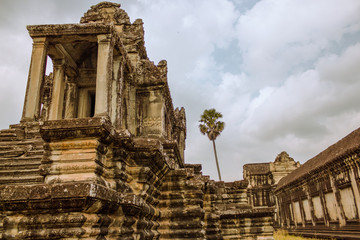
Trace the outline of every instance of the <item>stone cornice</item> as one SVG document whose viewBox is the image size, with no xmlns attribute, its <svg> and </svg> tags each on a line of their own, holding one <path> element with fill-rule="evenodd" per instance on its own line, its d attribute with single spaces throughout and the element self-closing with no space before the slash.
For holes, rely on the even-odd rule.
<svg viewBox="0 0 360 240">
<path fill-rule="evenodd" d="M 28 25 L 27 28 L 31 37 L 50 36 L 55 36 L 70 35 L 74 34 L 78 35 L 87 34 L 99 34 L 110 33 L 114 31 L 113 25 L 97 23 L 87 23 L 85 24 L 59 24 L 37 25 Z"/>
<path fill-rule="evenodd" d="M 100 211 L 104 211 L 105 208 L 111 211 L 112 208 L 122 206 L 127 206 L 127 208 L 133 208 L 140 209 L 145 207 L 146 205 L 142 199 L 132 195 L 128 197 L 126 194 L 120 193 L 104 186 L 92 183 L 62 183 L 58 184 L 41 184 L 37 185 L 11 186 L 0 186 L 0 207 L 1 211 L 13 211 L 17 209 L 21 209 L 26 202 L 27 204 L 28 210 L 39 211 L 39 205 L 51 208 L 58 208 L 60 205 L 64 207 L 69 206 L 73 209 L 81 209 L 86 210 L 92 206 L 96 201 L 100 201 L 103 204 L 98 204 L 98 208 L 92 208 L 95 212 Z"/>
<path fill-rule="evenodd" d="M 60 120 L 47 121 L 43 122 L 40 126 L 40 132 L 43 139 L 47 142 L 58 140 L 77 138 L 96 137 L 103 141 L 108 141 L 114 134 L 114 130 L 111 123 L 108 119 L 101 117 L 94 117 L 92 118 L 80 118 Z"/>
</svg>

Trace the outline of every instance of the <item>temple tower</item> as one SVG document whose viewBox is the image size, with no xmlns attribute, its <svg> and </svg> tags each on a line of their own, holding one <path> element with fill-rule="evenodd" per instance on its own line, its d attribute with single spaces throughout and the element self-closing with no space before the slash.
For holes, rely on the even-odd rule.
<svg viewBox="0 0 360 240">
<path fill-rule="evenodd" d="M 175 136 L 184 141 L 185 135 L 184 127 L 185 119 L 184 110 L 181 111 L 182 115 L 177 118 L 173 108 L 167 81 L 167 66 L 166 61 L 161 61 L 156 67 L 147 57 L 144 41 L 143 23 L 139 18 L 132 25 L 125 11 L 119 8 L 119 4 L 105 2 L 92 7 L 81 19 L 81 24 L 67 24 L 27 26 L 28 30 L 33 40 L 33 47 L 23 111 L 21 122 L 56 120 L 93 117 L 103 117 L 109 120 L 116 130 L 125 129 L 135 136 L 152 136 L 164 138 L 170 140 Z M 47 61 L 52 61 L 53 69 L 52 77 L 46 79 L 45 72 Z M 179 128 L 171 126 L 178 122 Z M 183 133 L 174 131 L 181 128 Z M 181 123 L 177 120 L 182 118 Z"/>
<path fill-rule="evenodd" d="M 89 8 L 78 24 L 37 25 L 27 27 L 33 42 L 31 61 L 22 117 L 19 124 L 10 125 L 10 129 L 0 130 L 0 239 L 88 239 L 163 239 L 253 239 L 272 240 L 271 218 L 274 210 L 269 208 L 253 210 L 246 200 L 246 181 L 238 181 L 233 183 L 215 182 L 201 174 L 201 165 L 184 163 L 184 155 L 186 132 L 186 118 L 184 108 L 174 109 L 167 80 L 167 63 L 163 60 L 156 65 L 148 59 L 144 43 L 144 33 L 142 20 L 135 20 L 132 24 L 126 12 L 117 3 L 103 2 Z M 51 62 L 53 67 L 53 72 L 46 76 L 45 66 Z"/>
<path fill-rule="evenodd" d="M 174 109 L 167 80 L 167 63 L 163 60 L 156 65 L 148 59 L 144 43 L 143 21 L 139 19 L 131 23 L 127 14 L 117 3 L 103 2 L 89 8 L 78 24 L 63 24 L 26 26 L 33 41 L 31 60 L 22 117 L 20 123 L 0 132 L 0 239 L 60 239 L 64 238 L 91 239 L 119 239 L 158 239 L 159 192 L 164 176 L 170 171 L 184 167 L 184 155 L 186 132 L 185 109 Z M 53 72 L 46 77 L 46 65 L 52 62 Z"/>
</svg>

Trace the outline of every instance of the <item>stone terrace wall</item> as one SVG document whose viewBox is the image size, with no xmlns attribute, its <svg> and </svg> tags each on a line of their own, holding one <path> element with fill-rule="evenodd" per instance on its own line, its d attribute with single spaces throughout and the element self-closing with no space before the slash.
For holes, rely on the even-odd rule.
<svg viewBox="0 0 360 240">
<path fill-rule="evenodd" d="M 19 129 L 1 130 L 0 135 L 0 142 L 6 144 L 11 151 L 2 151 L 1 170 L 15 166 L 19 167 L 18 162 L 38 154 L 43 156 L 39 162 L 33 162 L 36 172 L 31 174 L 21 168 L 7 176 L 0 186 L 1 227 L 0 232 L 1 239 L 60 239 L 64 238 L 95 239 L 100 237 L 107 239 L 272 239 L 272 221 L 273 209 L 254 210 L 247 202 L 246 193 L 247 181 L 241 181 L 232 183 L 216 182 L 201 174 L 201 165 L 192 165 L 186 164 L 184 168 L 170 169 L 164 160 L 165 154 L 157 146 L 158 142 L 131 138 L 120 135 L 111 136 L 111 123 L 98 118 L 46 122 L 40 127 L 42 139 L 35 134 Z M 20 142 L 40 147 L 31 149 L 26 152 L 16 148 Z M 39 131 L 38 126 L 32 126 L 32 132 Z M 24 164 L 24 169 L 31 169 Z M 68 137 L 76 135 L 76 139 Z"/>
</svg>

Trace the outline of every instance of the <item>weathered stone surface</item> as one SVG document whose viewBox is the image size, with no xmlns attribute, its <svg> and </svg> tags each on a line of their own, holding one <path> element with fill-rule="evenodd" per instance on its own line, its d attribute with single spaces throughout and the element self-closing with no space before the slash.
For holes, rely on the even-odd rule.
<svg viewBox="0 0 360 240">
<path fill-rule="evenodd" d="M 185 164 L 184 157 L 186 130 L 186 117 L 184 108 L 174 109 L 167 80 L 167 63 L 163 60 L 156 65 L 147 58 L 144 42 L 144 32 L 141 19 L 131 23 L 127 14 L 117 3 L 102 2 L 92 7 L 81 19 L 80 24 L 39 25 L 26 27 L 34 42 L 22 118 L 20 123 L 0 132 L 0 239 L 248 239 L 272 239 L 272 224 L 273 208 L 254 209 L 247 201 L 248 180 L 229 183 L 212 181 L 201 173 L 201 164 Z M 47 57 L 51 58 L 54 68 L 50 76 L 44 76 Z"/>
<path fill-rule="evenodd" d="M 306 236 L 346 239 L 360 239 L 360 227 L 359 223 L 360 207 L 360 191 L 359 193 L 360 175 L 359 155 L 360 145 L 360 129 L 357 129 L 313 158 L 309 160 L 302 166 L 279 181 L 278 185 L 275 191 L 278 211 L 276 223 L 279 227 L 287 229 L 292 233 L 299 234 Z"/>
<path fill-rule="evenodd" d="M 285 152 L 281 152 L 276 158 L 274 162 L 265 163 L 245 164 L 243 168 L 243 172 L 244 178 L 248 183 L 248 188 L 247 188 L 249 203 L 254 207 L 261 207 L 265 206 L 272 207 L 275 205 L 275 201 L 273 191 L 280 179 L 287 175 L 299 167 L 300 167 L 300 163 L 295 161 Z"/>
</svg>

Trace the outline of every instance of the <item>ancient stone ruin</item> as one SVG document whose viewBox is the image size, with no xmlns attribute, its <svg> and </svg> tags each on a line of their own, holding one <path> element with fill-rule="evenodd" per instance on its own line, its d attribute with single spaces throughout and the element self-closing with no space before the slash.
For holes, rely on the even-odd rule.
<svg viewBox="0 0 360 240">
<path fill-rule="evenodd" d="M 276 226 L 288 230 L 290 233 L 313 237 L 345 239 L 360 239 L 360 170 L 360 128 L 359 128 L 305 163 L 299 168 L 295 170 L 280 180 L 274 192 L 277 209 L 277 218 L 275 222 Z"/>
<path fill-rule="evenodd" d="M 80 24 L 39 25 L 26 27 L 33 41 L 31 61 L 22 118 L 19 124 L 10 125 L 10 129 L 0 130 L 0 239 L 265 239 L 273 239 L 272 217 L 274 212 L 272 207 L 254 208 L 247 201 L 247 180 L 230 183 L 216 182 L 201 174 L 201 165 L 184 164 L 184 155 L 186 132 L 186 117 L 184 108 L 174 109 L 167 81 L 167 63 L 163 60 L 156 65 L 148 59 L 144 43 L 143 23 L 139 19 L 131 23 L 127 14 L 118 4 L 103 2 L 91 7 L 81 19 Z M 52 61 L 53 73 L 45 77 L 46 61 Z"/>
<path fill-rule="evenodd" d="M 262 207 L 266 206 L 271 207 L 275 205 L 275 200 L 273 192 L 278 183 L 280 179 L 287 175 L 299 167 L 300 167 L 300 163 L 295 161 L 285 152 L 281 152 L 276 158 L 274 162 L 263 163 L 247 164 L 243 165 L 243 175 L 245 180 L 247 180 L 248 184 L 247 188 L 249 204 L 255 207 Z"/>
<path fill-rule="evenodd" d="M 214 181 L 201 173 L 201 165 L 184 163 L 186 129 L 186 117 L 184 108 L 174 109 L 167 80 L 167 61 L 161 61 L 156 65 L 148 59 L 144 43 L 143 22 L 139 19 L 131 23 L 127 14 L 118 4 L 103 2 L 91 7 L 80 20 L 80 24 L 37 25 L 27 27 L 33 42 L 32 54 L 22 118 L 20 122 L 0 131 L 0 239 L 205 239 L 251 239 L 272 240 L 274 227 L 285 229 L 294 234 L 343 239 L 360 239 L 360 129 L 356 130 L 301 166 L 285 152 L 280 153 L 273 162 L 244 165 L 244 180 L 227 183 Z M 51 60 L 54 72 L 45 77 L 46 65 Z"/>
</svg>

